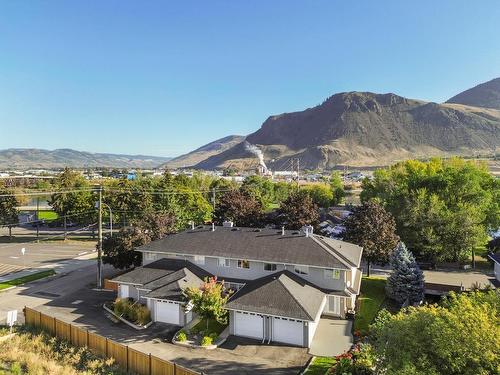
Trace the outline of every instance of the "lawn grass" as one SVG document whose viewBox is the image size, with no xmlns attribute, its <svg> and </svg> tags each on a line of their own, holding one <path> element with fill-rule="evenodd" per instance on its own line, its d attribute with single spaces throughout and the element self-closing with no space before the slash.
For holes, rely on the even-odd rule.
<svg viewBox="0 0 500 375">
<path fill-rule="evenodd" d="M 304 375 L 325 375 L 328 370 L 335 363 L 335 359 L 331 357 L 315 357 L 312 361 Z"/>
<path fill-rule="evenodd" d="M 26 283 L 44 278 L 50 276 L 54 275 L 55 273 L 54 269 L 50 269 L 48 270 L 39 272 L 18 278 L 8 281 L 1 283 L 0 284 L 0 290 L 2 290 L 10 287 L 15 286 L 21 285 Z"/>
<path fill-rule="evenodd" d="M 355 331 L 359 330 L 363 336 L 367 333 L 370 326 L 385 300 L 385 291 L 386 279 L 375 277 L 363 277 L 361 284 L 361 292 L 360 297 L 358 297 L 359 308 L 356 315 L 354 323 L 354 329 Z"/>
<path fill-rule="evenodd" d="M 38 220 L 49 220 L 49 221 L 57 219 L 59 217 L 57 213 L 53 211 L 49 210 L 42 210 L 38 211 Z"/>
</svg>

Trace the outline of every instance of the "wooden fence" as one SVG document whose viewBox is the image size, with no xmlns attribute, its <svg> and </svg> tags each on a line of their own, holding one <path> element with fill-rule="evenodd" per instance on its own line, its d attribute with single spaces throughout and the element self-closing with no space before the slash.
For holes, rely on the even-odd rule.
<svg viewBox="0 0 500 375">
<path fill-rule="evenodd" d="M 200 375 L 200 373 L 188 369 L 169 361 L 164 360 L 146 353 L 130 348 L 126 345 L 121 344 L 83 328 L 64 322 L 35 310 L 25 307 L 24 312 L 26 325 L 40 327 L 44 330 L 52 335 L 70 342 L 75 346 L 86 347 L 97 355 L 115 359 L 116 363 L 129 372 L 141 375 Z"/>
</svg>

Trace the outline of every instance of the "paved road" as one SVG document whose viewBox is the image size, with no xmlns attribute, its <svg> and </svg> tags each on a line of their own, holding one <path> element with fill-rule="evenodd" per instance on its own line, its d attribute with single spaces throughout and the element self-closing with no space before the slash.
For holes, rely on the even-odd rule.
<svg viewBox="0 0 500 375">
<path fill-rule="evenodd" d="M 47 304 L 57 298 L 69 295 L 77 291 L 83 287 L 87 287 L 96 282 L 96 264 L 95 260 L 79 260 L 78 263 L 70 263 L 66 267 L 61 269 L 61 274 L 52 278 L 30 283 L 7 291 L 0 292 L 0 322 L 5 321 L 8 311 L 13 310 L 21 311 L 25 306 L 32 307 L 36 307 L 43 304 Z M 104 275 L 107 276 L 116 272 L 112 267 L 104 266 Z"/>
<path fill-rule="evenodd" d="M 470 288 L 474 285 L 480 284 L 482 286 L 494 286 L 494 277 L 493 270 L 460 270 L 457 269 L 453 270 L 424 270 L 424 277 L 426 282 L 431 283 L 459 286 L 463 286 L 466 288 Z M 389 266 L 384 267 L 376 265 L 371 267 L 371 275 L 385 278 L 389 276 L 391 271 Z"/>
</svg>

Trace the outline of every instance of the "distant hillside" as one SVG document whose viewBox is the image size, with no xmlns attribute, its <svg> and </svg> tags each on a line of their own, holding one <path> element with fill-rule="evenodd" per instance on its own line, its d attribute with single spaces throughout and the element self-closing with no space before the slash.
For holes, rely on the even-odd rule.
<svg viewBox="0 0 500 375">
<path fill-rule="evenodd" d="M 389 164 L 402 159 L 440 155 L 469 155 L 479 152 L 489 154 L 500 144 L 500 111 L 457 104 L 440 104 L 405 98 L 394 94 L 378 94 L 367 92 L 347 92 L 333 95 L 320 105 L 300 112 L 288 113 L 269 117 L 258 131 L 246 137 L 246 141 L 259 147 L 263 152 L 266 163 L 272 168 L 281 169 L 291 157 L 300 158 L 301 168 L 331 168 L 340 164 L 362 166 Z M 256 157 L 250 153 L 242 142 L 229 149 L 197 164 L 197 168 L 208 169 L 227 167 L 246 168 L 257 165 Z"/>
<path fill-rule="evenodd" d="M 171 159 L 164 157 L 137 155 L 130 155 L 99 153 L 92 153 L 67 149 L 46 150 L 42 149 L 7 149 L 5 150 L 0 150 L 0 168 L 4 169 L 11 168 L 56 168 L 71 167 L 75 168 L 96 167 L 125 168 L 153 168 Z"/>
<path fill-rule="evenodd" d="M 207 144 L 191 152 L 172 159 L 163 165 L 161 166 L 172 169 L 194 166 L 210 157 L 218 154 L 230 148 L 243 141 L 245 137 L 237 135 L 230 135 Z"/>
<path fill-rule="evenodd" d="M 500 109 L 500 77 L 484 83 L 480 84 L 457 95 L 448 100 L 447 103 L 454 103 L 487 108 Z"/>
</svg>

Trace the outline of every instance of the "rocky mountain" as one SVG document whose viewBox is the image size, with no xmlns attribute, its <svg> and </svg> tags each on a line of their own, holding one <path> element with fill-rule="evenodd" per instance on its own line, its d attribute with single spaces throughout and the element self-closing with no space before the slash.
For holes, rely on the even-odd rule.
<svg viewBox="0 0 500 375">
<path fill-rule="evenodd" d="M 139 155 L 110 154 L 104 153 L 94 153 L 65 149 L 48 150 L 40 149 L 6 149 L 0 151 L 0 168 L 5 169 L 15 168 L 16 169 L 39 168 L 56 168 L 71 167 L 76 168 L 95 167 L 130 168 L 153 168 L 169 160 L 171 158 Z"/>
<path fill-rule="evenodd" d="M 472 106 L 488 108 L 500 109 L 500 78 L 497 78 L 490 81 L 480 84 L 457 95 L 448 100 L 447 103 L 454 103 Z"/>
<path fill-rule="evenodd" d="M 242 142 L 245 138 L 244 136 L 234 135 L 230 135 L 207 144 L 191 152 L 177 157 L 170 160 L 162 166 L 171 169 L 189 167 L 191 167 L 213 156 L 225 151 Z"/>
<path fill-rule="evenodd" d="M 299 158 L 301 168 L 331 168 L 337 165 L 368 166 L 390 164 L 397 160 L 420 157 L 483 154 L 491 154 L 500 144 L 500 110 L 450 103 L 440 104 L 405 98 L 394 94 L 378 94 L 367 92 L 348 92 L 333 95 L 318 106 L 303 111 L 272 116 L 265 121 L 260 129 L 246 137 L 246 141 L 260 148 L 269 167 L 273 169 L 280 169 L 287 165 L 290 158 Z M 200 162 L 194 167 L 208 169 L 232 167 L 237 168 L 250 168 L 258 165 L 258 160 L 242 142 Z"/>
</svg>

